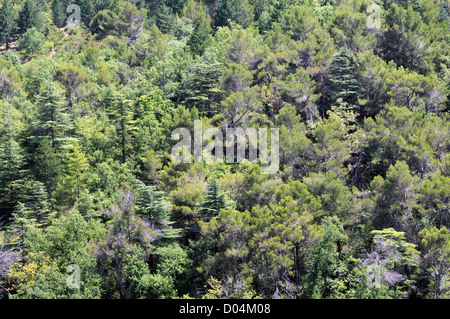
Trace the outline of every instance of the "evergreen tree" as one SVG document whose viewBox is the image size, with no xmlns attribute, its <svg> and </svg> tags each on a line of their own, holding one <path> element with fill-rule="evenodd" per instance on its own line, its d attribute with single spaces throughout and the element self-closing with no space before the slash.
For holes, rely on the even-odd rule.
<svg viewBox="0 0 450 319">
<path fill-rule="evenodd" d="M 445 3 L 441 4 L 440 9 L 438 20 L 438 21 L 446 24 L 450 31 L 450 14 L 447 10 L 444 4 Z M 450 9 L 450 4 L 449 3 L 446 7 Z"/>
<path fill-rule="evenodd" d="M 54 194 L 54 200 L 59 209 L 67 207 L 72 207 L 76 201 L 80 199 L 81 193 L 85 185 L 85 179 L 83 178 L 89 166 L 86 156 L 79 145 L 77 144 L 71 146 L 71 150 L 65 157 L 62 163 L 62 173 L 58 181 Z"/>
<path fill-rule="evenodd" d="M 399 6 L 394 2 L 385 15 L 386 22 L 385 31 L 381 36 L 379 41 L 380 53 L 384 60 L 388 62 L 392 60 L 398 65 L 404 67 L 422 74 L 427 74 L 430 70 L 430 65 L 426 62 L 430 53 L 430 45 L 434 38 L 429 34 L 435 31 L 425 24 L 419 12 L 414 11 L 411 6 L 404 8 Z"/>
<path fill-rule="evenodd" d="M 336 216 L 323 218 L 322 225 L 324 229 L 324 233 L 322 238 L 318 245 L 314 254 L 314 261 L 313 266 L 308 275 L 307 294 L 307 298 L 342 298 L 343 288 L 339 283 L 343 280 L 349 280 L 343 252 L 343 247 L 348 238 L 344 233 L 342 225 Z"/>
<path fill-rule="evenodd" d="M 143 26 L 147 13 L 145 9 L 138 9 L 133 3 L 123 0 L 113 0 L 107 9 L 102 10 L 97 13 L 90 23 L 91 32 L 96 33 L 100 39 L 111 35 L 125 40 L 129 44 L 133 43 L 143 34 Z"/>
<path fill-rule="evenodd" d="M 226 202 L 225 195 L 221 192 L 220 187 L 217 180 L 214 178 L 208 182 L 204 199 L 204 202 L 200 204 L 200 208 L 198 212 L 206 221 L 218 215 L 221 209 L 227 208 L 227 204 Z"/>
<path fill-rule="evenodd" d="M 67 1 L 57 0 L 53 0 L 52 5 L 52 9 L 53 21 L 58 28 L 63 28 L 66 24 L 67 15 L 66 11 L 67 5 Z"/>
<path fill-rule="evenodd" d="M 55 75 L 55 79 L 61 83 L 66 89 L 66 99 L 68 103 L 70 109 L 73 105 L 73 101 L 74 99 L 77 106 L 82 97 L 81 87 L 88 79 L 87 75 L 78 67 L 69 65 L 70 66 L 63 65 L 59 66 Z"/>
<path fill-rule="evenodd" d="M 217 87 L 223 67 L 221 63 L 217 63 L 206 61 L 205 62 L 199 61 L 200 62 L 191 64 L 183 73 L 181 83 L 181 88 L 179 94 L 179 99 L 187 106 L 197 108 L 201 114 L 215 114 L 218 112 L 217 107 L 221 97 L 221 92 Z"/>
<path fill-rule="evenodd" d="M 34 169 L 36 178 L 43 183 L 50 197 L 51 198 L 56 187 L 58 183 L 59 178 L 61 174 L 61 159 L 58 155 L 55 148 L 51 145 L 51 141 L 47 139 L 43 139 L 34 153 Z"/>
<path fill-rule="evenodd" d="M 25 193 L 21 202 L 19 202 L 13 214 L 13 223 L 15 228 L 24 228 L 26 229 L 33 226 L 40 227 L 46 224 L 50 211 L 50 203 L 48 194 L 43 183 L 36 181 L 30 181 L 27 185 Z"/>
<path fill-rule="evenodd" d="M 0 39 L 1 43 L 6 45 L 6 50 L 8 50 L 11 41 L 13 40 L 17 30 L 17 14 L 10 0 L 3 0 L 2 5 L 0 9 Z"/>
<path fill-rule="evenodd" d="M 432 228 L 424 228 L 419 234 L 422 239 L 422 245 L 427 249 L 426 252 L 427 252 L 422 261 L 423 265 L 430 273 L 430 277 L 433 284 L 430 288 L 430 295 L 437 299 L 448 297 L 450 289 L 450 286 L 448 282 L 450 263 L 450 232 L 446 227 L 442 227 L 439 229 L 434 227 Z"/>
<path fill-rule="evenodd" d="M 216 10 L 214 18 L 214 25 L 216 28 L 222 26 L 229 26 L 229 21 L 236 23 L 245 27 L 249 25 L 253 18 L 253 7 L 248 0 L 223 0 L 219 2 Z"/>
<path fill-rule="evenodd" d="M 75 193 L 77 198 L 81 197 L 80 196 L 80 190 L 82 182 L 80 180 L 83 175 L 89 166 L 87 159 L 81 148 L 81 145 L 74 145 L 72 150 L 65 161 L 64 176 L 63 178 L 68 185 L 72 188 L 74 193 Z"/>
<path fill-rule="evenodd" d="M 45 9 L 45 1 L 39 0 L 38 1 L 34 0 L 27 0 L 23 3 L 19 13 L 18 26 L 18 30 L 19 34 L 25 33 L 29 28 L 34 27 L 41 32 L 43 31 L 44 23 L 44 17 L 41 10 Z"/>
<path fill-rule="evenodd" d="M 193 30 L 188 40 L 187 44 L 189 47 L 192 53 L 196 55 L 202 55 L 205 50 L 208 46 L 209 45 L 210 33 L 210 29 L 199 21 L 195 25 Z"/>
<path fill-rule="evenodd" d="M 133 290 L 131 286 L 132 282 L 131 278 L 127 275 L 126 266 L 130 257 L 144 260 L 152 249 L 155 241 L 161 238 L 161 233 L 148 222 L 137 216 L 135 209 L 135 198 L 134 194 L 131 190 L 127 189 L 123 195 L 122 201 L 116 205 L 104 210 L 104 214 L 110 219 L 109 226 L 109 234 L 102 241 L 98 241 L 93 245 L 94 251 L 99 263 L 99 267 L 102 271 L 104 278 L 104 285 L 106 285 L 110 294 L 115 290 L 121 299 L 127 299 L 132 298 L 131 294 Z"/>
<path fill-rule="evenodd" d="M 168 204 L 163 192 L 157 190 L 155 187 L 146 185 L 140 181 L 138 181 L 138 195 L 136 201 L 136 212 L 146 217 L 149 222 L 154 223 L 156 227 L 162 231 L 165 239 L 170 239 L 179 238 L 181 229 L 175 229 L 171 226 L 175 223 L 171 220 L 171 215 Z"/>
<path fill-rule="evenodd" d="M 46 38 L 42 33 L 38 31 L 36 27 L 31 27 L 24 33 L 20 37 L 17 43 L 17 48 L 28 56 L 33 54 L 40 53 L 45 42 Z"/>
<path fill-rule="evenodd" d="M 160 30 L 164 33 L 171 33 L 172 30 L 175 24 L 175 16 L 172 11 L 171 8 L 164 4 L 162 4 L 157 8 L 156 13 L 155 20 L 156 18 L 156 24 L 159 29 Z"/>
<path fill-rule="evenodd" d="M 133 112 L 131 109 L 132 101 L 126 100 L 122 94 L 116 91 L 110 90 L 107 97 L 106 101 L 107 105 L 106 108 L 111 121 L 115 126 L 117 131 L 118 139 L 117 143 L 120 145 L 120 154 L 121 162 L 125 163 L 131 149 L 131 133 L 135 128 L 135 124 L 136 122 L 133 118 Z"/>
<path fill-rule="evenodd" d="M 12 115 L 14 108 L 10 103 L 4 103 L 5 108 L 0 108 L 0 115 L 4 116 L 5 123 L 0 122 L 0 212 L 11 213 L 11 209 L 16 205 L 22 194 L 24 181 L 26 177 L 25 162 L 25 152 L 17 140 L 18 131 Z"/>
<path fill-rule="evenodd" d="M 331 92 L 330 99 L 330 105 L 340 106 L 335 103 L 346 104 L 346 109 L 355 109 L 358 105 L 358 99 L 360 95 L 359 78 L 357 63 L 354 54 L 349 49 L 344 47 L 339 52 L 334 55 L 329 68 L 329 72 L 328 87 Z"/>
<path fill-rule="evenodd" d="M 98 12 L 100 11 L 108 8 L 111 2 L 111 0 L 80 0 L 76 2 L 80 5 L 81 15 L 81 19 L 83 23 L 87 26 L 88 26 Z"/>
<path fill-rule="evenodd" d="M 54 82 L 50 81 L 44 85 L 40 93 L 36 98 L 38 107 L 38 116 L 36 126 L 36 130 L 38 141 L 39 143 L 42 138 L 49 138 L 53 146 L 58 145 L 67 138 L 66 134 L 72 127 L 70 119 L 67 111 L 67 107 L 64 99 L 62 89 Z"/>
</svg>

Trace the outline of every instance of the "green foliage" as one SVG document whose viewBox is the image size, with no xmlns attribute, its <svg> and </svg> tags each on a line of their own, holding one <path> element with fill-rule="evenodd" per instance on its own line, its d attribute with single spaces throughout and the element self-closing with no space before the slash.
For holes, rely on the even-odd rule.
<svg viewBox="0 0 450 319">
<path fill-rule="evenodd" d="M 140 36 L 142 32 L 143 23 L 147 13 L 145 9 L 139 9 L 130 2 L 122 0 L 115 0 L 110 3 L 109 8 L 99 11 L 95 16 L 90 23 L 90 28 L 92 32 L 97 33 L 100 38 L 103 38 L 109 36 L 114 36 L 125 39 L 129 43 L 135 42 Z"/>
<path fill-rule="evenodd" d="M 8 51 L 10 44 L 14 37 L 17 27 L 17 12 L 14 7 L 10 0 L 3 0 L 0 9 L 0 43 L 5 45 L 5 46 Z"/>
<path fill-rule="evenodd" d="M 330 103 L 340 107 L 345 105 L 345 109 L 353 109 L 357 108 L 359 94 L 360 88 L 359 90 L 358 68 L 355 57 L 349 49 L 343 48 L 333 56 L 328 72 L 329 74 L 329 88 L 331 92 L 330 96 L 331 100 Z"/>
<path fill-rule="evenodd" d="M 433 295 L 434 298 L 442 298 L 447 296 L 449 288 L 448 283 L 448 274 L 449 276 L 448 268 L 450 248 L 450 233 L 445 226 L 439 229 L 435 227 L 431 228 L 425 228 L 419 233 L 422 239 L 422 243 L 427 249 L 428 253 L 424 257 L 424 263 L 426 267 L 431 267 L 433 284 L 430 288 L 434 288 Z"/>
<path fill-rule="evenodd" d="M 221 209 L 225 209 L 227 205 L 225 197 L 223 193 L 221 193 L 219 185 L 216 179 L 213 179 L 208 182 L 206 189 L 206 192 L 204 198 L 204 202 L 200 204 L 200 208 L 198 214 L 202 215 L 205 220 L 208 220 L 212 218 L 217 216 Z"/>
<path fill-rule="evenodd" d="M 246 0 L 170 0 L 166 1 L 80 0 L 81 27 L 66 28 L 70 0 L 3 0 L 0 6 L 0 217 L 8 226 L 0 230 L 0 298 L 101 298 L 105 299 L 176 298 L 379 298 L 449 298 L 450 160 L 450 46 L 448 1 L 387 0 L 380 3 L 380 28 L 367 24 L 374 17 L 369 0 L 328 1 Z M 175 163 L 171 157 L 174 129 L 186 128 L 192 135 L 195 121 L 201 119 L 204 130 L 217 127 L 225 138 L 228 129 L 279 128 L 279 169 L 274 174 L 264 174 L 261 161 L 251 162 L 248 155 L 241 163 Z"/>
<path fill-rule="evenodd" d="M 21 35 L 17 43 L 18 50 L 24 51 L 25 54 L 28 55 L 36 54 L 41 52 L 45 41 L 45 36 L 41 33 L 34 27 L 31 27 L 25 32 Z"/>
<path fill-rule="evenodd" d="M 253 19 L 253 6 L 246 0 L 223 0 L 225 1 L 220 1 L 215 13 L 215 19 L 214 23 L 215 27 L 228 26 L 230 22 L 236 23 L 245 27 L 247 27 Z"/>
<path fill-rule="evenodd" d="M 32 27 L 36 28 L 39 32 L 43 32 L 46 25 L 45 16 L 42 10 L 46 7 L 45 1 L 40 0 L 36 1 L 25 0 L 18 14 L 18 31 L 21 35 L 25 33 Z M 55 2 L 57 12 L 62 2 L 60 0 L 59 4 Z"/>
</svg>

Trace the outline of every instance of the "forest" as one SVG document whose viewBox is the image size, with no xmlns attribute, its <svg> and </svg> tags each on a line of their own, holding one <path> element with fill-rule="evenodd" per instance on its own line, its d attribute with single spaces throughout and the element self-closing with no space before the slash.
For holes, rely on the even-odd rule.
<svg viewBox="0 0 450 319">
<path fill-rule="evenodd" d="M 0 0 L 0 299 L 450 299 L 450 0 Z M 179 127 L 193 131 L 195 121 L 201 121 L 203 130 L 235 128 L 250 129 L 277 128 L 279 133 L 279 168 L 275 173 L 263 174 L 261 161 L 248 159 L 238 162 L 174 162 L 170 154 L 177 143 L 172 134 Z"/>
</svg>

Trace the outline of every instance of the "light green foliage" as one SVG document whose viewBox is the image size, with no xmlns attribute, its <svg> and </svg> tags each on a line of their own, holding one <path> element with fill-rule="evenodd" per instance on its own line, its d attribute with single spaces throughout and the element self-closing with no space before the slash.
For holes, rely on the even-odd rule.
<svg viewBox="0 0 450 319">
<path fill-rule="evenodd" d="M 420 233 L 422 240 L 422 244 L 426 247 L 428 252 L 424 257 L 424 264 L 426 267 L 430 267 L 433 284 L 431 288 L 435 288 L 433 292 L 429 291 L 434 295 L 434 298 L 440 298 L 447 297 L 449 288 L 448 284 L 450 247 L 450 234 L 447 228 L 444 226 L 439 229 L 435 227 L 423 229 Z"/>
<path fill-rule="evenodd" d="M 33 27 L 29 29 L 23 34 L 22 34 L 16 46 L 20 49 L 18 50 L 23 50 L 25 54 L 29 56 L 33 54 L 40 53 L 44 44 L 45 40 L 45 36 L 41 33 L 34 27 Z"/>
<path fill-rule="evenodd" d="M 449 298 L 450 121 L 450 8 L 447 0 L 389 0 L 376 2 L 380 9 L 380 28 L 371 26 L 373 2 L 366 0 L 205 0 L 130 1 L 126 0 L 1 0 L 0 9 L 0 217 L 8 226 L 0 231 L 0 298 L 101 298 L 105 299 L 216 298 Z M 223 163 L 174 163 L 170 152 L 179 141 L 171 138 L 174 129 L 187 128 L 193 138 L 195 120 L 201 120 L 203 129 L 218 128 L 225 138 L 227 128 L 279 128 L 279 170 L 265 175 L 259 160 L 250 162 L 248 147 L 243 162 Z M 81 26 L 73 29 L 67 26 L 69 3 L 81 6 Z M 80 271 L 80 288 L 73 286 L 78 267 Z M 202 147 L 212 142 L 212 138 L 203 140 Z"/>
<path fill-rule="evenodd" d="M 376 34 L 373 29 L 369 28 L 367 23 L 368 17 L 367 9 L 372 3 L 368 1 L 363 1 L 358 0 L 348 2 L 337 7 L 334 11 L 327 26 L 339 47 L 346 47 L 350 49 L 354 52 L 363 52 L 374 49 L 377 43 Z M 380 12 L 380 19 L 383 13 Z"/>
<path fill-rule="evenodd" d="M 20 283 L 16 286 L 17 294 L 12 295 L 16 298 L 34 298 L 38 299 L 65 298 L 100 298 L 100 277 L 94 270 L 96 266 L 96 260 L 89 249 L 89 242 L 96 242 L 106 234 L 106 227 L 96 219 L 86 220 L 76 210 L 67 215 L 52 219 L 45 230 L 33 227 L 29 229 L 24 238 L 24 243 L 29 257 L 24 265 L 34 270 L 32 274 L 31 281 Z M 66 271 L 68 266 L 73 264 L 80 267 L 80 289 L 72 289 L 66 285 L 70 273 Z M 34 263 L 38 263 L 39 267 L 34 267 Z"/>
<path fill-rule="evenodd" d="M 55 196 L 58 205 L 73 205 L 74 201 L 80 198 L 81 192 L 85 185 L 84 173 L 88 170 L 89 164 L 85 155 L 80 146 L 76 144 L 71 151 L 67 154 L 65 159 L 62 164 L 62 175 L 60 181 L 56 187 Z"/>
</svg>

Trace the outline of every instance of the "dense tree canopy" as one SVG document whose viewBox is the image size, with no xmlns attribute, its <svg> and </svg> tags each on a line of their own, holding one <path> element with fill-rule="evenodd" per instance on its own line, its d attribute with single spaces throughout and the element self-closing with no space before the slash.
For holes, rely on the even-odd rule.
<svg viewBox="0 0 450 319">
<path fill-rule="evenodd" d="M 450 5 L 446 0 L 379 1 L 374 9 L 370 0 L 326 1 L 286 0 L 182 0 L 154 1 L 104 0 L 2 0 L 0 4 L 0 269 L 0 298 L 400 298 L 450 298 Z M 227 130 L 279 128 L 279 170 L 265 175 L 262 160 L 253 161 L 247 153 L 243 161 L 229 163 L 225 150 L 239 150 L 239 140 L 215 143 Z M 207 154 L 192 163 L 172 161 L 175 131 L 182 128 L 203 133 L 216 132 L 201 142 L 223 156 L 223 161 L 210 162 Z M 68 26 L 68 5 L 77 4 L 80 9 L 80 27 Z M 374 22 L 373 9 L 380 11 L 379 21 Z M 195 137 L 186 144 L 194 150 Z"/>
</svg>

